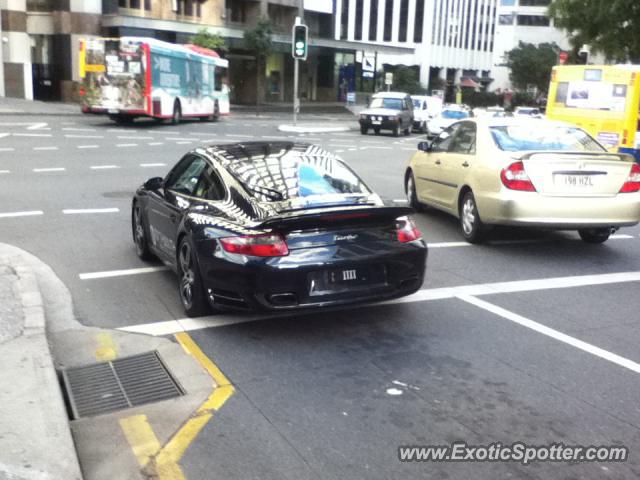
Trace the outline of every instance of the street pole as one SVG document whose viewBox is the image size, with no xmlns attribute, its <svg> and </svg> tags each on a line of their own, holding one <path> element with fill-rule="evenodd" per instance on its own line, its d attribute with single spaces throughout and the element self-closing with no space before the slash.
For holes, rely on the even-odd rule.
<svg viewBox="0 0 640 480">
<path fill-rule="evenodd" d="M 294 61 L 294 74 L 293 105 L 293 124 L 296 125 L 300 106 L 300 102 L 298 97 L 299 71 L 299 59 L 295 58 Z M 304 0 L 298 0 L 298 15 L 295 21 L 296 24 L 304 24 Z"/>
</svg>

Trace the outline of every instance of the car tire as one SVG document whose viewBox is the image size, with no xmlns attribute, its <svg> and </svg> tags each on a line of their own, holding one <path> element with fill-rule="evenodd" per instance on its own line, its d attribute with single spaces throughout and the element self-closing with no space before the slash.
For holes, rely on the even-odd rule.
<svg viewBox="0 0 640 480">
<path fill-rule="evenodd" d="M 181 106 L 179 100 L 174 103 L 173 115 L 172 113 L 171 122 L 172 124 L 176 125 L 180 123 L 182 119 Z"/>
<path fill-rule="evenodd" d="M 208 301 L 199 269 L 196 256 L 191 243 L 185 235 L 179 243 L 177 259 L 178 285 L 180 299 L 186 314 L 189 317 L 196 317 L 205 315 L 211 312 L 211 307 Z"/>
<path fill-rule="evenodd" d="M 151 260 L 153 258 L 153 254 L 151 253 L 148 241 L 147 228 L 145 222 L 144 215 L 141 206 L 136 202 L 132 210 L 132 231 L 134 243 L 136 247 L 136 252 L 139 258 L 145 261 Z"/>
<path fill-rule="evenodd" d="M 380 135 L 380 129 L 381 128 L 377 127 L 375 128 L 374 129 L 374 134 L 376 135 Z"/>
<path fill-rule="evenodd" d="M 427 135 L 428 131 L 427 127 L 426 122 L 422 122 L 420 129 L 420 132 Z"/>
<path fill-rule="evenodd" d="M 593 229 L 582 229 L 578 230 L 579 235 L 584 242 L 591 244 L 599 244 L 603 243 L 608 240 L 612 232 L 612 228 L 595 228 Z"/>
<path fill-rule="evenodd" d="M 366 135 L 368 132 L 368 127 L 364 126 L 361 125 L 360 130 L 360 131 L 362 135 Z"/>
<path fill-rule="evenodd" d="M 462 233 L 466 241 L 473 244 L 478 244 L 483 242 L 486 235 L 487 228 L 480 217 L 474 195 L 471 191 L 465 193 L 460 204 L 459 216 Z"/>
<path fill-rule="evenodd" d="M 405 136 L 410 136 L 411 132 L 411 127 L 406 127 L 408 128 L 405 128 L 403 133 L 404 133 Z"/>
<path fill-rule="evenodd" d="M 422 211 L 425 209 L 425 205 L 420 202 L 417 197 L 415 179 L 413 175 L 413 172 L 409 171 L 406 176 L 405 186 L 405 190 L 409 206 L 413 208 L 417 211 Z"/>
<path fill-rule="evenodd" d="M 399 126 L 394 126 L 392 129 L 392 133 L 394 137 L 398 137 L 399 135 Z"/>
</svg>

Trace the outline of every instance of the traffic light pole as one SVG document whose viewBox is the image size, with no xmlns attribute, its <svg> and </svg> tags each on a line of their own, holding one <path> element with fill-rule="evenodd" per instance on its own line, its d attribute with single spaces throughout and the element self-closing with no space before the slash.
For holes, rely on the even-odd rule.
<svg viewBox="0 0 640 480">
<path fill-rule="evenodd" d="M 299 112 L 298 84 L 299 76 L 299 61 L 296 57 L 294 60 L 294 78 L 293 83 L 294 81 L 293 89 L 294 87 L 293 94 L 293 124 L 296 125 L 297 123 L 297 116 Z"/>
</svg>

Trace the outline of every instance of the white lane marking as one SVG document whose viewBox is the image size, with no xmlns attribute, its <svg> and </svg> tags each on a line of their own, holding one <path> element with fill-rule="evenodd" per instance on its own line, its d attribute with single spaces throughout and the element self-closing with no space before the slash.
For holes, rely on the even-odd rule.
<svg viewBox="0 0 640 480">
<path fill-rule="evenodd" d="M 170 141 L 185 141 L 190 142 L 194 140 L 195 139 L 184 138 L 186 137 L 166 137 L 165 140 Z"/>
<path fill-rule="evenodd" d="M 120 211 L 119 208 L 98 208 L 94 209 L 62 209 L 63 214 L 67 215 L 80 214 L 86 214 L 109 213 L 117 213 Z"/>
<path fill-rule="evenodd" d="M 99 147 L 100 146 L 93 144 L 95 145 L 78 145 L 77 148 L 80 149 L 94 149 Z"/>
<path fill-rule="evenodd" d="M 609 237 L 610 241 L 612 238 L 613 240 L 622 239 L 631 239 L 635 238 L 631 235 L 623 234 L 614 234 Z"/>
<path fill-rule="evenodd" d="M 139 145 L 135 143 L 125 143 L 123 144 L 117 144 L 114 146 L 119 147 L 134 147 Z"/>
<path fill-rule="evenodd" d="M 223 135 L 226 137 L 230 137 L 247 138 L 256 138 L 252 135 L 248 135 L 234 134 L 227 134 Z"/>
<path fill-rule="evenodd" d="M 56 146 L 46 146 L 42 147 L 34 147 L 33 150 L 38 151 L 51 151 L 60 149 Z"/>
<path fill-rule="evenodd" d="M 432 243 L 428 243 L 428 248 L 442 248 L 463 247 L 467 247 L 471 246 L 471 244 L 467 242 L 461 241 L 459 242 L 444 242 Z"/>
<path fill-rule="evenodd" d="M 138 131 L 137 130 L 121 129 L 108 129 L 106 130 L 110 132 L 127 133 L 138 133 Z"/>
<path fill-rule="evenodd" d="M 11 147 L 2 147 L 4 148 L 0 148 L 0 151 L 6 152 L 11 151 L 15 151 L 15 148 Z"/>
<path fill-rule="evenodd" d="M 64 136 L 67 138 L 78 138 L 83 139 L 81 138 L 92 139 L 102 139 L 105 137 L 102 135 L 97 135 L 77 134 L 65 134 Z"/>
<path fill-rule="evenodd" d="M 193 142 L 189 140 L 184 140 L 186 141 L 177 141 L 176 144 L 189 144 Z M 199 141 L 196 139 L 194 139 L 194 141 Z"/>
<path fill-rule="evenodd" d="M 42 215 L 45 213 L 42 211 L 38 210 L 36 211 L 30 211 L 14 212 L 0 213 L 0 218 L 20 217 L 25 216 L 31 216 Z"/>
<path fill-rule="evenodd" d="M 52 134 L 38 133 L 13 133 L 12 136 L 23 137 L 52 137 Z"/>
<path fill-rule="evenodd" d="M 10 173 L 10 170 L 0 170 L 0 174 L 6 174 Z"/>
<path fill-rule="evenodd" d="M 476 296 L 483 295 L 578 287 L 619 283 L 640 282 L 640 272 L 623 272 L 619 273 L 565 277 L 558 277 L 542 279 L 470 285 L 428 289 L 421 290 L 409 296 L 379 303 L 377 305 L 386 305 L 448 299 L 463 296 Z M 204 317 L 196 319 L 189 318 L 121 327 L 119 330 L 156 335 L 165 335 L 188 331 L 204 329 L 263 320 L 291 315 L 283 312 L 275 314 L 238 314 L 218 315 L 210 318 Z"/>
<path fill-rule="evenodd" d="M 148 142 L 148 145 L 151 146 L 157 146 L 162 145 L 165 143 L 163 142 Z"/>
<path fill-rule="evenodd" d="M 406 199 L 393 199 L 393 202 L 398 203 L 408 203 L 408 200 Z"/>
<path fill-rule="evenodd" d="M 113 165 L 96 165 L 94 166 L 90 166 L 90 169 L 95 170 L 114 169 L 119 169 L 120 167 L 121 166 Z"/>
<path fill-rule="evenodd" d="M 335 153 L 342 153 L 346 150 L 341 149 L 337 149 L 336 151 L 335 149 Z"/>
<path fill-rule="evenodd" d="M 164 163 L 142 163 L 141 162 L 140 167 L 162 167 L 167 165 Z"/>
<path fill-rule="evenodd" d="M 168 267 L 164 266 L 157 267 L 148 267 L 132 269 L 122 270 L 107 271 L 86 273 L 79 274 L 79 278 L 82 280 L 98 279 L 107 278 L 126 276 L 151 273 L 168 270 Z"/>
<path fill-rule="evenodd" d="M 123 135 L 119 135 L 116 137 L 120 139 L 139 140 L 154 140 L 154 137 L 150 136 L 131 136 Z"/>
<path fill-rule="evenodd" d="M 351 145 L 333 144 L 332 145 L 331 143 L 327 145 L 332 148 L 350 148 L 353 146 Z"/>
<path fill-rule="evenodd" d="M 71 127 L 65 127 L 61 129 L 64 131 L 77 131 L 92 132 L 97 130 L 93 128 L 89 128 Z"/>
<path fill-rule="evenodd" d="M 562 342 L 588 353 L 623 367 L 640 374 L 640 364 L 618 355 L 583 341 L 554 329 L 524 317 L 515 313 L 493 304 L 469 295 L 460 295 L 457 298 L 515 323 Z"/>
<path fill-rule="evenodd" d="M 32 171 L 36 173 L 55 172 L 65 171 L 67 169 L 63 167 L 50 167 L 48 168 L 34 168 Z"/>
<path fill-rule="evenodd" d="M 48 125 L 47 124 L 46 122 L 39 122 L 41 123 L 36 123 L 28 127 L 27 126 L 27 130 L 50 130 L 50 128 L 44 128 Z"/>
</svg>

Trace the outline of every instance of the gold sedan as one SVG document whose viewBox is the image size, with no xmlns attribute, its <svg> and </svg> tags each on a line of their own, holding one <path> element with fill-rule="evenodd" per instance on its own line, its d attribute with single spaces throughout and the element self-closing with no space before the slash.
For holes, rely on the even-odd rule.
<svg viewBox="0 0 640 480">
<path fill-rule="evenodd" d="M 471 243 L 480 243 L 491 225 L 530 226 L 564 230 L 577 230 L 586 243 L 603 243 L 618 227 L 635 225 L 640 222 L 640 167 L 630 155 L 609 152 L 583 130 L 566 124 L 537 119 L 495 118 L 478 118 L 457 122 L 442 132 L 432 143 L 421 141 L 405 172 L 405 190 L 410 203 L 416 210 L 427 205 L 447 212 L 459 218 L 463 235 Z"/>
</svg>

